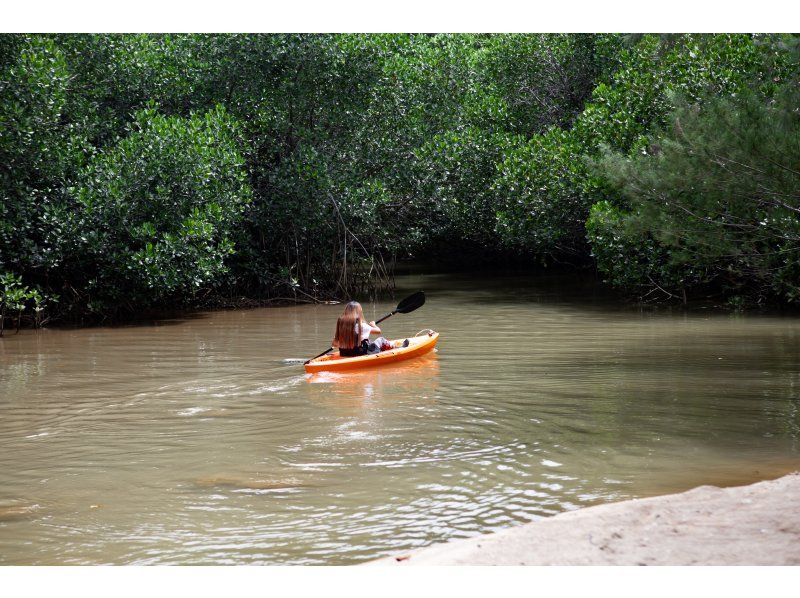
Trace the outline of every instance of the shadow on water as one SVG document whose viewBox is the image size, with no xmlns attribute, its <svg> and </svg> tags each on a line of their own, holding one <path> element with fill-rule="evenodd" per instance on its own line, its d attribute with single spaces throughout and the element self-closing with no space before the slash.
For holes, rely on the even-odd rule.
<svg viewBox="0 0 800 598">
<path fill-rule="evenodd" d="M 461 301 L 479 304 L 493 304 L 497 302 L 530 302 L 552 303 L 566 302 L 584 305 L 592 305 L 598 302 L 609 306 L 619 304 L 618 297 L 610 290 L 585 277 L 561 274 L 532 277 L 516 273 L 494 274 L 481 277 L 484 285 L 476 284 L 476 275 L 468 273 L 456 274 L 426 274 L 399 280 L 397 294 L 400 295 L 411 290 L 412 286 L 405 286 L 409 281 L 413 281 L 430 295 L 441 300 L 457 299 Z"/>
<path fill-rule="evenodd" d="M 686 305 L 675 301 L 640 301 L 634 296 L 627 296 L 599 280 L 592 270 L 562 273 L 540 273 L 532 275 L 515 271 L 471 272 L 444 273 L 438 272 L 423 272 L 399 279 L 396 294 L 401 295 L 412 290 L 416 290 L 416 286 L 407 286 L 407 281 L 412 280 L 432 298 L 482 306 L 490 306 L 500 304 L 541 304 L 564 305 L 608 312 L 666 314 L 729 315 L 733 317 L 762 316 L 777 316 L 798 317 L 800 309 L 764 305 L 741 311 L 732 309 L 714 298 L 691 298 Z M 476 285 L 476 279 L 483 281 L 485 286 Z"/>
<path fill-rule="evenodd" d="M 154 312 L 142 315 L 136 315 L 117 320 L 105 321 L 64 321 L 51 323 L 39 329 L 27 328 L 20 329 L 19 334 L 12 333 L 4 335 L 0 340 L 50 331 L 62 331 L 101 330 L 105 329 L 109 330 L 131 328 L 146 328 L 164 326 L 177 326 L 196 321 L 205 320 L 209 318 L 213 312 L 208 310 L 192 311 Z"/>
<path fill-rule="evenodd" d="M 161 312 L 155 312 L 128 320 L 114 322 L 104 325 L 100 325 L 97 327 L 106 327 L 114 329 L 121 328 L 146 327 L 169 326 L 175 326 L 185 324 L 190 322 L 209 319 L 212 312 L 207 310 L 199 311 Z"/>
</svg>

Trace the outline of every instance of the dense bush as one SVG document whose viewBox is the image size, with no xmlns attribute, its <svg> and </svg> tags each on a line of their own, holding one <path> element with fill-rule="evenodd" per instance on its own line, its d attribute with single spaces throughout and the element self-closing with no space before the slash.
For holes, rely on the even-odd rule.
<svg viewBox="0 0 800 598">
<path fill-rule="evenodd" d="M 578 142 L 573 132 L 554 127 L 544 134 L 538 135 L 507 152 L 501 165 L 495 182 L 498 199 L 497 228 L 505 242 L 519 248 L 529 248 L 541 256 L 550 256 L 556 259 L 586 255 L 584 224 L 586 219 L 587 207 L 603 195 L 603 182 L 590 175 L 585 158 L 585 147 Z"/>
<path fill-rule="evenodd" d="M 406 257 L 498 260 L 509 256 L 535 263 L 589 264 L 593 256 L 604 276 L 624 290 L 653 299 L 716 292 L 797 302 L 798 278 L 790 207 L 765 204 L 767 196 L 794 207 L 791 101 L 798 67 L 796 35 L 584 35 L 580 34 L 194 35 L 0 35 L 0 269 L 41 293 L 59 295 L 61 315 L 128 313 L 152 305 L 192 305 L 232 296 L 313 298 L 361 295 L 392 286 L 392 263 Z M 721 153 L 766 174 L 749 178 L 704 161 L 688 147 Z M 741 227 L 720 226 L 713 213 L 739 218 Z M 700 181 L 705 168 L 716 186 Z M 750 132 L 739 142 L 733 127 Z M 715 127 L 728 132 L 710 141 Z"/>
<path fill-rule="evenodd" d="M 775 88 L 775 81 L 792 68 L 784 53 L 775 53 L 771 44 L 747 35 L 687 35 L 662 38 L 647 35 L 610 58 L 604 56 L 597 85 L 570 129 L 552 128 L 507 153 L 498 175 L 499 203 L 498 227 L 505 240 L 517 246 L 534 246 L 541 255 L 587 254 L 584 225 L 592 205 L 599 201 L 621 202 L 623 197 L 608 193 L 606 175 L 588 167 L 588 162 L 597 157 L 603 146 L 634 155 L 646 146 L 649 133 L 664 125 L 677 96 L 696 102 L 706 97 L 735 95 L 755 86 L 764 94 Z"/>
<path fill-rule="evenodd" d="M 687 288 L 720 290 L 731 296 L 749 296 L 758 302 L 777 298 L 788 303 L 800 300 L 800 118 L 797 109 L 800 90 L 793 82 L 768 102 L 751 91 L 732 98 L 716 98 L 699 105 L 685 105 L 673 114 L 669 129 L 652 141 L 647 152 L 631 159 L 608 151 L 600 166 L 621 191 L 631 208 L 623 213 L 608 205 L 595 205 L 589 227 L 600 268 L 617 283 L 644 288 L 656 285 L 665 293 L 684 294 Z M 617 253 L 608 251 L 608 235 L 626 246 Z M 632 261 L 638 267 L 628 268 Z"/>
<path fill-rule="evenodd" d="M 14 38 L 17 55 L 9 60 L 0 77 L 0 196 L 0 269 L 36 275 L 47 266 L 49 258 L 41 246 L 44 232 L 43 215 L 54 202 L 60 201 L 70 176 L 82 164 L 83 156 L 80 139 L 71 127 L 63 127 L 64 110 L 67 100 L 69 74 L 63 53 L 51 39 L 39 37 L 27 38 Z"/>
<path fill-rule="evenodd" d="M 53 295 L 47 295 L 38 288 L 31 288 L 24 284 L 20 277 L 10 272 L 0 274 L 0 338 L 4 335 L 5 320 L 7 315 L 16 320 L 17 333 L 22 323 L 23 315 L 29 315 L 33 326 L 38 327 L 46 323 L 49 318 L 44 311 L 52 304 L 58 302 L 58 297 Z"/>
<path fill-rule="evenodd" d="M 61 229 L 52 228 L 48 240 L 55 253 L 63 255 L 64 267 L 71 270 L 70 280 L 81 281 L 90 309 L 106 311 L 119 306 L 129 310 L 195 293 L 212 284 L 226 271 L 225 258 L 234 252 L 233 235 L 251 195 L 236 140 L 237 127 L 220 106 L 205 113 L 197 113 L 185 118 L 160 116 L 153 107 L 138 112 L 130 125 L 128 134 L 116 144 L 97 154 L 79 175 L 79 184 L 70 189 L 71 206 L 60 214 L 65 224 Z"/>
<path fill-rule="evenodd" d="M 615 69 L 623 41 L 621 36 L 577 34 L 551 34 L 529 35 L 512 34 L 490 36 L 481 50 L 476 56 L 475 61 L 482 85 L 495 91 L 505 105 L 503 126 L 512 132 L 527 136 L 545 132 L 552 124 L 567 129 L 581 111 L 596 85 Z"/>
</svg>

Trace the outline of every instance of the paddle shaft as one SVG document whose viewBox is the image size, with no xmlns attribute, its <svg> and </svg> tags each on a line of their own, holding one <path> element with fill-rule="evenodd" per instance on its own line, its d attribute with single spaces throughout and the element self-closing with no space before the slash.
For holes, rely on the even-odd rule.
<svg viewBox="0 0 800 598">
<path fill-rule="evenodd" d="M 304 365 L 306 365 L 312 361 L 329 353 L 333 350 L 332 346 L 325 351 L 310 359 L 304 362 Z"/>
<path fill-rule="evenodd" d="M 398 313 L 396 309 L 388 314 L 379 319 L 374 322 L 377 324 L 387 319 L 393 315 L 397 313 Z"/>
</svg>

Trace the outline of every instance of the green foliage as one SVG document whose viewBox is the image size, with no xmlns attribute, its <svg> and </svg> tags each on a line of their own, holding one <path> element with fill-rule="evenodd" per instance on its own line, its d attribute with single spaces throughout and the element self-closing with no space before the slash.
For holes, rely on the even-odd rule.
<svg viewBox="0 0 800 598">
<path fill-rule="evenodd" d="M 497 214 L 498 230 L 505 242 L 514 246 L 532 249 L 541 255 L 556 254 L 563 255 L 581 253 L 583 241 L 587 205 L 603 194 L 602 183 L 590 176 L 583 158 L 583 149 L 572 132 L 553 127 L 547 132 L 519 145 L 505 154 L 495 183 L 498 197 L 501 198 Z"/>
<path fill-rule="evenodd" d="M 475 68 L 479 70 L 481 83 L 488 89 L 494 89 L 506 107 L 504 126 L 511 131 L 528 136 L 545 132 L 552 124 L 566 129 L 580 112 L 599 79 L 607 75 L 622 45 L 620 36 L 576 34 L 505 34 L 489 36 L 475 59 Z"/>
<path fill-rule="evenodd" d="M 62 196 L 67 179 L 81 162 L 83 155 L 82 141 L 72 128 L 63 124 L 69 78 L 63 54 L 53 40 L 42 36 L 19 36 L 14 39 L 17 56 L 9 59 L 5 70 L 0 76 L 0 162 L 4 166 L 0 170 L 0 267 L 19 271 L 41 268 L 48 259 L 41 247 L 43 229 L 42 214 Z"/>
<path fill-rule="evenodd" d="M 86 275 L 86 287 L 94 308 L 108 309 L 119 305 L 144 306 L 183 294 L 190 295 L 213 282 L 226 271 L 225 258 L 233 252 L 232 235 L 251 196 L 236 139 L 236 123 L 219 106 L 205 113 L 194 113 L 189 118 L 165 117 L 150 107 L 137 113 L 126 137 L 94 158 L 80 176 L 80 184 L 70 189 L 77 209 L 71 217 L 67 238 L 72 248 L 65 247 L 61 238 L 53 238 L 53 246 L 70 255 L 75 276 Z"/>
<path fill-rule="evenodd" d="M 767 90 L 772 87 L 771 73 L 766 69 L 767 49 L 756 44 L 753 36 L 740 34 L 720 34 L 716 35 L 691 35 L 675 36 L 666 43 L 653 35 L 644 36 L 636 45 L 623 51 L 619 57 L 619 66 L 609 82 L 600 84 L 594 89 L 589 102 L 576 123 L 576 133 L 589 148 L 604 145 L 623 151 L 639 149 L 652 129 L 664 125 L 667 117 L 674 107 L 673 97 L 682 97 L 694 102 L 710 96 L 733 96 L 756 84 Z"/>
<path fill-rule="evenodd" d="M 0 276 L 0 306 L 2 306 L 3 310 L 7 309 L 16 311 L 24 309 L 24 303 L 29 297 L 29 287 L 23 286 L 21 278 L 11 273 L 6 272 Z"/>
<path fill-rule="evenodd" d="M 746 35 L 687 35 L 662 37 L 647 35 L 639 38 L 632 46 L 622 49 L 619 44 L 607 44 L 597 67 L 598 83 L 571 129 L 553 128 L 508 151 L 501 165 L 496 185 L 498 189 L 498 230 L 505 241 L 513 246 L 533 249 L 542 256 L 586 255 L 584 222 L 590 217 L 590 207 L 600 200 L 624 205 L 624 197 L 610 191 L 606 173 L 588 167 L 605 146 L 633 156 L 646 150 L 649 134 L 664 124 L 680 97 L 699 102 L 710 95 L 734 97 L 754 87 L 764 96 L 773 93 L 776 85 L 792 68 L 784 53 L 775 54 L 769 40 Z M 606 251 L 597 237 L 593 251 L 596 256 Z"/>
<path fill-rule="evenodd" d="M 630 159 L 607 151 L 601 166 L 621 191 L 631 206 L 629 213 L 611 212 L 607 206 L 593 211 L 592 233 L 594 246 L 604 246 L 597 263 L 618 285 L 647 284 L 636 270 L 621 272 L 620 263 L 613 264 L 613 256 L 603 256 L 608 249 L 607 235 L 624 238 L 618 261 L 626 263 L 637 254 L 651 272 L 650 282 L 673 294 L 677 287 L 718 288 L 729 294 L 748 296 L 759 302 L 774 298 L 791 303 L 800 302 L 800 170 L 800 116 L 797 112 L 800 89 L 793 83 L 778 91 L 769 103 L 753 91 L 733 98 L 717 98 L 699 105 L 684 105 L 671 117 L 671 126 L 651 144 L 647 153 Z"/>
<path fill-rule="evenodd" d="M 284 34 L 2 35 L 0 46 L 0 270 L 20 275 L 31 287 L 65 296 L 62 315 L 79 318 L 89 309 L 105 315 L 165 304 L 184 305 L 219 296 L 282 297 L 354 296 L 391 286 L 391 265 L 396 258 L 517 255 L 538 262 L 587 263 L 592 254 L 612 282 L 647 297 L 677 295 L 700 288 L 723 287 L 739 296 L 776 294 L 792 302 L 798 274 L 789 261 L 758 259 L 754 252 L 793 254 L 792 246 L 765 235 L 744 238 L 683 221 L 637 185 L 672 194 L 682 177 L 700 177 L 666 148 L 675 140 L 669 116 L 683 103 L 701 106 L 699 121 L 722 127 L 722 118 L 710 117 L 709 97 L 723 103 L 739 125 L 764 131 L 735 153 L 746 165 L 773 174 L 760 147 L 774 143 L 769 122 L 790 105 L 780 98 L 797 73 L 799 41 L 792 35 L 381 34 Z M 767 209 L 768 228 L 791 238 L 790 220 Z M 773 116 L 757 119 L 745 105 L 771 106 Z M 733 201 L 731 211 L 752 225 L 752 215 Z M 786 194 L 791 185 L 779 178 L 767 183 Z M 744 242 L 748 257 L 727 258 Z M 703 186 L 707 201 L 723 202 Z M 735 184 L 714 175 L 721 189 Z M 785 136 L 779 139 L 783 151 L 792 150 Z M 683 207 L 699 209 L 697 198 Z"/>
<path fill-rule="evenodd" d="M 654 240 L 640 219 L 632 218 L 630 213 L 619 208 L 606 199 L 593 205 L 586 223 L 586 233 L 592 247 L 592 253 L 598 269 L 604 276 L 605 281 L 639 295 L 641 299 L 649 298 L 655 294 L 656 298 L 665 299 L 679 297 L 673 293 L 681 293 L 680 298 L 687 283 L 686 277 L 693 277 L 692 282 L 697 282 L 696 271 L 679 272 L 670 267 L 667 251 Z"/>
<path fill-rule="evenodd" d="M 556 124 L 567 124 L 579 109 L 595 78 L 605 69 L 607 55 L 605 38 L 575 35 L 439 35 L 403 37 L 403 45 L 386 59 L 381 81 L 367 110 L 370 117 L 358 136 L 371 151 L 361 162 L 372 172 L 380 171 L 399 207 L 393 222 L 410 250 L 468 244 L 492 251 L 512 243 L 507 229 L 497 225 L 497 210 L 510 214 L 513 210 L 495 185 L 499 165 L 524 142 L 525 136 Z M 523 240 L 522 248 L 539 250 L 541 246 Z"/>
<path fill-rule="evenodd" d="M 436 135 L 417 149 L 414 154 L 414 165 L 418 168 L 416 183 L 419 195 L 426 200 L 411 220 L 415 225 L 406 234 L 405 238 L 421 246 L 433 239 L 450 240 L 454 238 L 487 247 L 498 244 L 494 231 L 496 206 L 495 195 L 491 185 L 497 170 L 496 165 L 510 141 L 509 135 L 491 134 L 479 128 L 470 128 L 462 131 Z"/>
<path fill-rule="evenodd" d="M 34 36 L 24 39 L 16 61 L 7 68 L 2 77 L 1 102 L 3 131 L 1 148 L 5 166 L 12 171 L 23 172 L 30 181 L 35 171 L 43 179 L 49 181 L 61 174 L 61 161 L 57 151 L 60 139 L 58 129 L 66 100 L 67 83 L 69 76 L 63 54 L 52 40 L 41 36 Z"/>
<path fill-rule="evenodd" d="M 217 102 L 216 96 L 210 93 L 207 84 L 212 74 L 212 66 L 202 51 L 202 35 L 147 34 L 126 35 L 118 34 L 65 34 L 56 36 L 72 77 L 70 88 L 75 92 L 68 95 L 67 110 L 70 117 L 94 145 L 104 145 L 123 135 L 132 114 L 154 103 L 162 113 L 187 116 L 191 109 L 205 109 Z"/>
<path fill-rule="evenodd" d="M 43 292 L 38 288 L 31 288 L 23 284 L 22 278 L 10 272 L 0 273 L 0 338 L 3 334 L 6 314 L 16 316 L 18 331 L 23 313 L 28 307 L 33 313 L 33 320 L 34 326 L 39 327 L 43 323 L 45 307 L 49 304 L 58 302 L 58 297 L 54 295 L 49 295 Z"/>
</svg>

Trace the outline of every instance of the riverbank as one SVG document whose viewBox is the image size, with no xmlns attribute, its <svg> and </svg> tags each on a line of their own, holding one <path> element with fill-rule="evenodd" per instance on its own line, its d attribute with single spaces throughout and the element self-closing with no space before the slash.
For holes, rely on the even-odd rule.
<svg viewBox="0 0 800 598">
<path fill-rule="evenodd" d="M 368 564 L 391 565 L 800 565 L 800 471 L 777 479 L 740 487 L 726 488 L 703 486 L 681 493 L 596 506 L 565 513 L 492 534 L 454 541 L 373 561 Z"/>
</svg>

